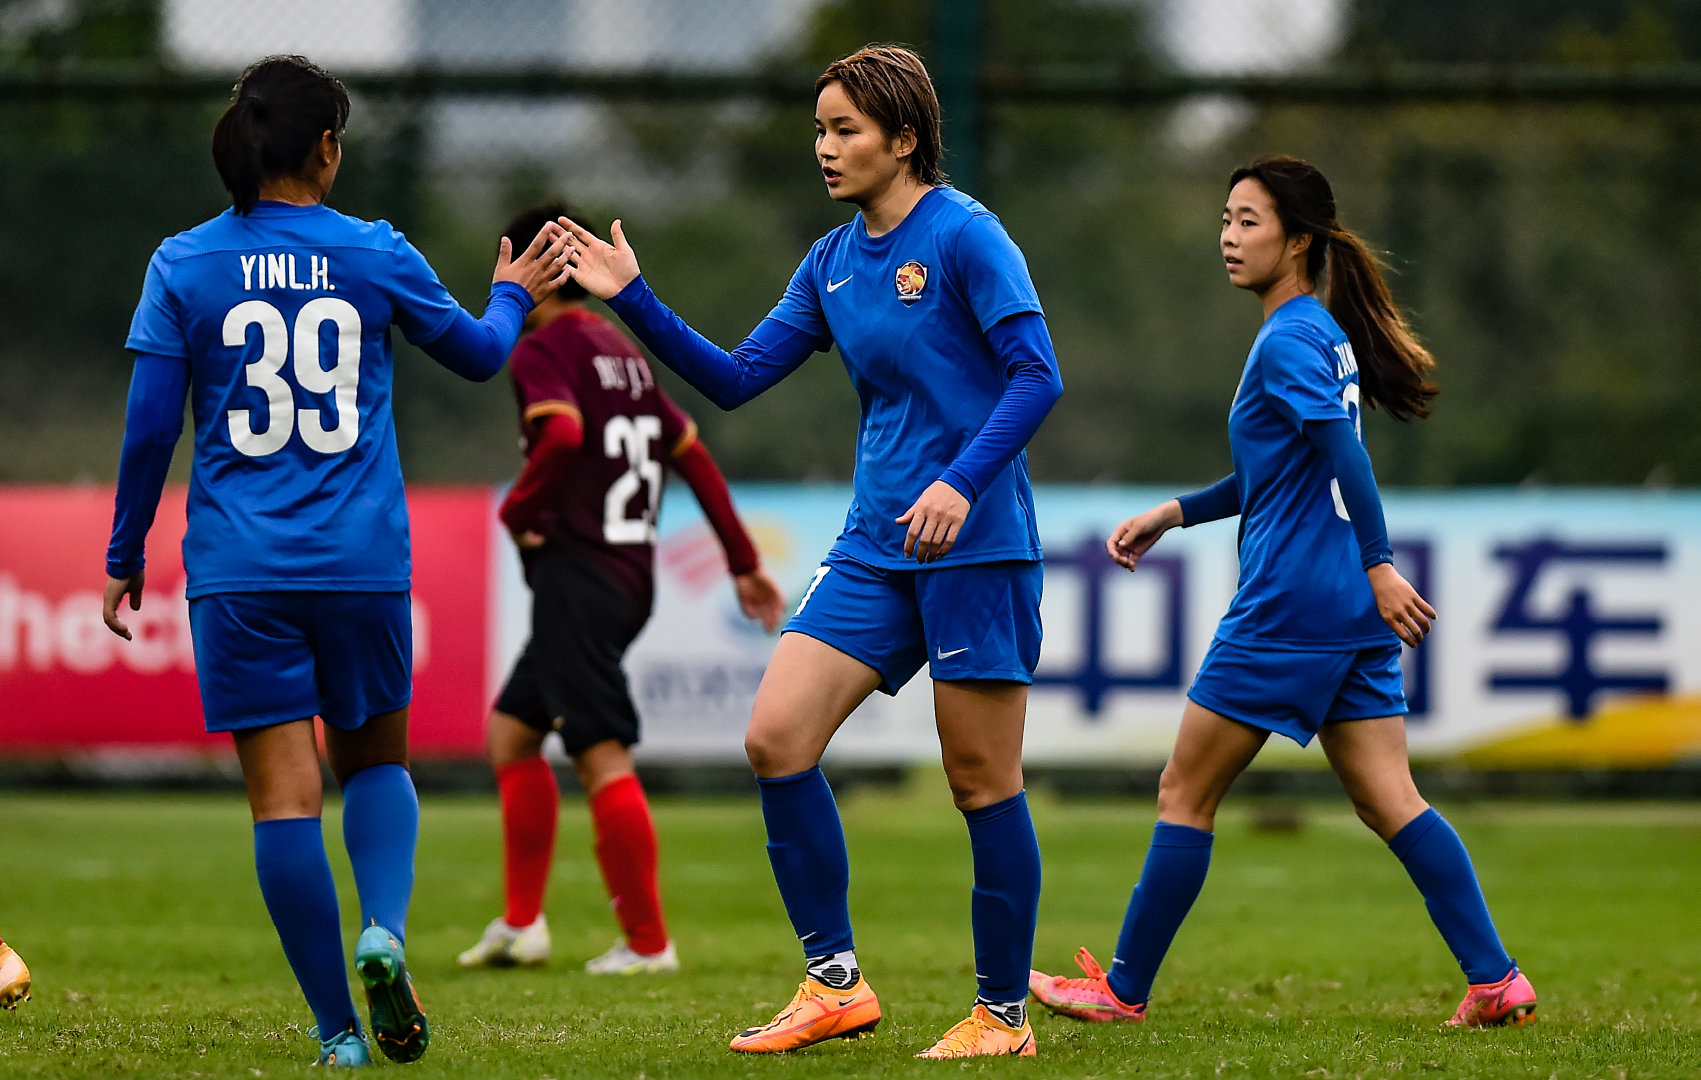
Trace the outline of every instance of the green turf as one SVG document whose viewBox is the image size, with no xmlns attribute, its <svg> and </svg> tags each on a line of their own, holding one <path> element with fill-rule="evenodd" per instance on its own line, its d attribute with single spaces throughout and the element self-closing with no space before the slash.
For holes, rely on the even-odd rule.
<svg viewBox="0 0 1701 1080">
<path fill-rule="evenodd" d="M 854 793 L 844 800 L 860 955 L 888 1014 L 875 1037 L 768 1059 L 730 1055 L 724 1041 L 789 998 L 801 964 L 766 865 L 759 812 L 753 799 L 657 800 L 667 904 L 685 973 L 675 978 L 595 979 L 577 968 L 614 939 L 580 804 L 565 810 L 549 907 L 558 960 L 548 971 L 462 973 L 452 959 L 501 908 L 495 804 L 490 799 L 426 797 L 408 957 L 433 1023 L 433 1042 L 413 1077 L 626 1078 L 913 1076 L 993 1072 L 1052 1077 L 1701 1077 L 1701 807 L 1494 805 L 1448 808 L 1472 850 L 1505 937 L 1543 995 L 1539 1023 L 1523 1030 L 1443 1031 L 1463 983 L 1397 862 L 1339 806 L 1309 806 L 1297 832 L 1257 832 L 1242 808 L 1224 812 L 1209 883 L 1160 978 L 1148 1024 L 1090 1027 L 1039 1015 L 1037 1062 L 918 1063 L 910 1058 L 966 1012 L 973 990 L 968 918 L 969 865 L 963 825 L 939 789 L 914 791 Z M 283 961 L 253 882 L 246 808 L 239 796 L 28 796 L 0 793 L 0 930 L 33 966 L 35 1000 L 0 1018 L 0 1076 L 295 1076 L 313 1057 L 308 1015 Z M 1153 817 L 1145 805 L 1037 800 L 1035 811 L 1047 865 L 1036 962 L 1061 971 L 1082 943 L 1107 960 Z M 336 853 L 350 943 L 356 930 L 352 885 Z"/>
</svg>

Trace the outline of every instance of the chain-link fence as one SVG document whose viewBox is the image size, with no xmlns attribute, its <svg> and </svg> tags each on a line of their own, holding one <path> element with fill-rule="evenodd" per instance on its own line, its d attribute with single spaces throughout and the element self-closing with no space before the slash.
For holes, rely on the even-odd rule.
<svg viewBox="0 0 1701 1080">
<path fill-rule="evenodd" d="M 824 62 L 868 40 L 912 41 L 926 54 L 946 104 L 950 172 L 1001 216 L 1029 258 L 1063 362 L 1068 391 L 1031 454 L 1036 477 L 1055 481 L 1208 479 L 1228 468 L 1223 419 L 1258 308 L 1224 283 L 1214 244 L 1225 176 L 1250 155 L 1280 150 L 1317 160 L 1335 181 L 1344 219 L 1389 253 L 1398 293 L 1440 359 L 1444 392 L 1434 421 L 1408 427 L 1377 420 L 1368 429 L 1382 477 L 1394 483 L 1701 481 L 1701 275 L 1690 264 L 1701 230 L 1684 211 L 1701 156 L 1700 14 L 1677 2 L 1395 0 L 720 0 L 301 0 L 286 6 L 252 0 L 18 0 L 0 4 L 0 296 L 0 479 L 109 478 L 115 467 L 128 363 L 121 344 L 148 254 L 161 237 L 206 219 L 226 205 L 208 156 L 208 134 L 236 72 L 259 54 L 301 50 L 348 79 L 357 97 L 334 206 L 403 227 L 466 303 L 482 299 L 500 223 L 528 199 L 564 193 L 602 223 L 619 215 L 659 293 L 713 338 L 731 345 L 766 312 L 811 241 L 848 216 L 822 192 L 811 154 L 811 78 Z M 849 472 L 857 403 L 836 363 L 823 357 L 735 418 L 680 390 L 729 472 L 743 478 L 845 477 Z M 413 479 L 497 480 L 514 470 L 511 399 L 502 385 L 470 387 L 415 355 L 403 355 L 396 393 L 403 456 Z"/>
</svg>

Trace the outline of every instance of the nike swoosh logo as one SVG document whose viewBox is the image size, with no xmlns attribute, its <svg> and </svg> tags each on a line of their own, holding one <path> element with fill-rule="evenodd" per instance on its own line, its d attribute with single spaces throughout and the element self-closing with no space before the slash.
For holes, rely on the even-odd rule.
<svg viewBox="0 0 1701 1080">
<path fill-rule="evenodd" d="M 827 286 L 827 292 L 832 293 L 845 284 L 854 277 L 854 273 L 835 283 L 830 281 Z"/>
<path fill-rule="evenodd" d="M 940 650 L 937 651 L 937 659 L 942 660 L 970 651 L 968 647 L 965 647 L 947 652 Z"/>
</svg>

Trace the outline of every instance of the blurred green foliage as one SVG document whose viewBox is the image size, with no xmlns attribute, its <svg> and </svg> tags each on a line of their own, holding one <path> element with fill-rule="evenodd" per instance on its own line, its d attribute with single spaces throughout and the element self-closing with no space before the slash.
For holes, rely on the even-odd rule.
<svg viewBox="0 0 1701 1080">
<path fill-rule="evenodd" d="M 1166 106 L 1062 105 L 1000 100 L 982 107 L 977 197 L 999 214 L 1028 257 L 1063 364 L 1067 393 L 1030 450 L 1034 476 L 1047 481 L 1206 482 L 1229 469 L 1224 417 L 1259 316 L 1256 302 L 1224 283 L 1215 243 L 1225 176 L 1250 156 L 1280 150 L 1316 160 L 1334 180 L 1344 220 L 1387 254 L 1395 292 L 1438 357 L 1443 391 L 1433 421 L 1401 426 L 1373 413 L 1366 431 L 1385 484 L 1701 484 L 1701 274 L 1687 254 L 1701 246 L 1701 227 L 1683 211 L 1701 161 L 1701 108 L 1685 103 L 1304 105 L 1197 99 Z M 433 167 L 434 100 L 359 97 L 333 205 L 357 216 L 387 218 L 405 230 L 474 311 L 484 298 L 498 226 L 518 204 L 566 187 L 602 224 L 619 215 L 658 293 L 711 338 L 731 346 L 766 313 L 811 242 L 849 216 L 823 194 L 811 154 L 810 87 L 804 76 L 792 103 L 599 103 L 599 123 L 643 180 L 630 193 L 573 189 L 586 158 L 486 160 L 475 170 Z M 0 170 L 0 319 L 0 480 L 41 481 L 114 476 L 128 365 L 121 343 L 149 253 L 161 237 L 196 224 L 225 206 L 206 148 L 221 102 L 0 101 L 6 167 Z M 1347 71 L 1399 62 L 1630 66 L 1701 59 L 1701 6 L 1674 0 L 1432 0 L 1423 4 L 1360 0 L 1332 65 Z M 835 358 L 818 356 L 778 389 L 730 416 L 670 380 L 735 478 L 845 478 L 852 468 L 857 402 Z M 503 381 L 472 387 L 399 347 L 396 408 L 405 465 L 412 480 L 492 481 L 516 468 L 512 398 Z M 981 5 L 983 64 L 1003 73 L 1063 65 L 1160 66 L 1137 5 L 991 0 Z M 150 3 L 81 0 L 71 21 L 0 49 L 0 63 L 153 56 L 157 30 Z M 807 34 L 771 62 L 805 73 L 869 40 L 901 40 L 931 50 L 931 6 L 894 0 L 848 0 L 823 6 Z"/>
</svg>

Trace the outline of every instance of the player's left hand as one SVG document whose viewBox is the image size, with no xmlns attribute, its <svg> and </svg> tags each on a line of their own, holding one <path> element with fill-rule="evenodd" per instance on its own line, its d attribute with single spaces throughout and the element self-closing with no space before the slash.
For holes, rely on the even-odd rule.
<svg viewBox="0 0 1701 1080">
<path fill-rule="evenodd" d="M 571 273 L 569 262 L 570 237 L 564 228 L 554 222 L 546 223 L 524 252 L 516 256 L 507 237 L 500 239 L 497 265 L 493 275 L 493 283 L 507 281 L 525 288 L 536 304 L 565 284 Z"/>
<path fill-rule="evenodd" d="M 522 552 L 526 552 L 542 547 L 546 542 L 546 538 L 541 534 L 535 531 L 527 529 L 510 533 L 513 541 L 518 549 Z"/>
<path fill-rule="evenodd" d="M 133 640 L 132 633 L 125 623 L 118 618 L 118 611 L 125 596 L 129 596 L 131 610 L 139 610 L 144 589 L 145 571 L 140 571 L 128 578 L 109 578 L 104 592 L 103 616 L 106 626 L 115 634 L 126 640 Z"/>
<path fill-rule="evenodd" d="M 776 581 L 764 568 L 759 567 L 754 571 L 734 577 L 735 588 L 741 609 L 746 617 L 759 623 L 766 632 L 772 633 L 779 626 L 784 615 L 787 602 L 782 590 Z"/>
<path fill-rule="evenodd" d="M 906 513 L 896 519 L 896 523 L 909 526 L 904 545 L 905 558 L 915 558 L 919 564 L 940 560 L 949 553 L 971 508 L 970 501 L 947 482 L 940 480 L 932 483 Z"/>
<path fill-rule="evenodd" d="M 1436 610 L 1401 576 L 1391 563 L 1379 563 L 1366 571 L 1372 588 L 1379 614 L 1404 643 L 1414 648 L 1420 645 L 1431 629 L 1432 620 L 1437 618 Z"/>
</svg>

